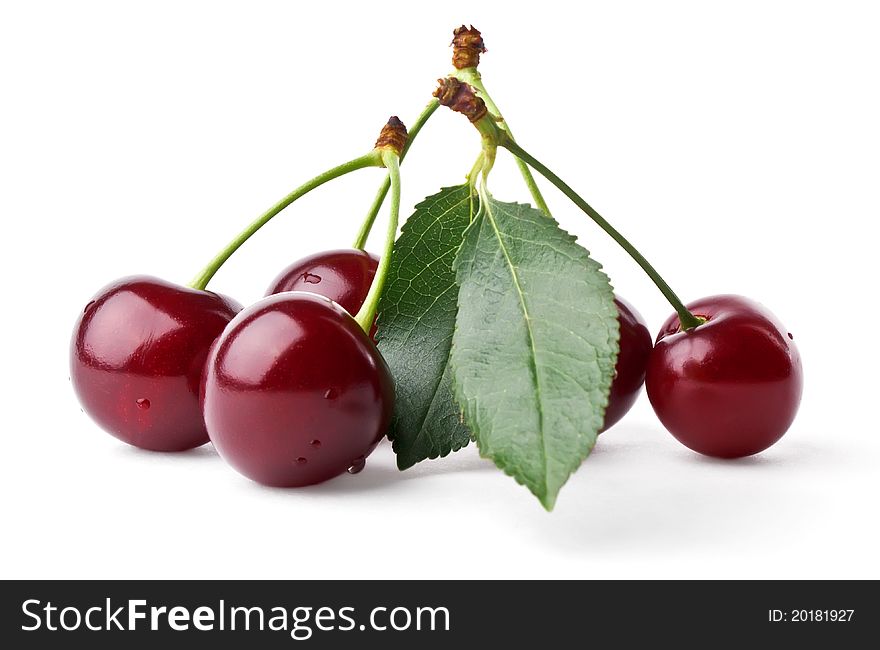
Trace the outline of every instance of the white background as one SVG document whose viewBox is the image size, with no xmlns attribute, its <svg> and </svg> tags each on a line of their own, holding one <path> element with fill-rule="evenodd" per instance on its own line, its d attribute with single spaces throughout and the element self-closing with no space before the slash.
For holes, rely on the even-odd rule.
<svg viewBox="0 0 880 650">
<path fill-rule="evenodd" d="M 2 219 L 2 412 L 0 576 L 7 577 L 479 577 L 880 577 L 878 491 L 876 224 L 880 218 L 879 19 L 871 2 L 634 3 L 514 2 L 154 2 L 3 2 L 0 22 L 0 215 Z M 727 291 L 751 296 L 773 309 L 793 333 L 804 359 L 806 384 L 800 416 L 781 443 L 757 457 L 732 463 L 703 459 L 679 445 L 656 421 L 645 396 L 564 487 L 553 514 L 472 450 L 398 474 L 387 443 L 370 457 L 365 472 L 312 488 L 286 491 L 261 488 L 228 469 L 210 447 L 172 456 L 135 451 L 100 431 L 79 409 L 68 383 L 68 343 L 73 320 L 95 290 L 119 276 L 144 272 L 184 283 L 247 222 L 305 178 L 368 150 L 388 114 L 411 122 L 428 100 L 436 78 L 449 70 L 451 28 L 465 20 L 480 27 L 490 50 L 481 67 L 486 83 L 521 141 L 633 239 L 686 300 Z M 282 266 L 312 251 L 349 245 L 383 173 L 371 169 L 314 193 L 277 218 L 241 250 L 216 277 L 211 287 L 252 303 Z M 462 179 L 478 151 L 478 136 L 465 120 L 442 108 L 424 131 L 403 168 L 405 206 Z M 638 268 L 574 207 L 544 183 L 554 216 L 603 262 L 619 292 L 637 305 L 655 330 L 671 310 Z M 504 154 L 490 184 L 501 200 L 529 199 Z"/>
</svg>

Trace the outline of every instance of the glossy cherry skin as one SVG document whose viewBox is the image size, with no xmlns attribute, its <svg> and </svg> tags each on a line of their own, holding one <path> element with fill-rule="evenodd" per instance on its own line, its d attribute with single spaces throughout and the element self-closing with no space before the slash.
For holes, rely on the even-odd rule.
<svg viewBox="0 0 880 650">
<path fill-rule="evenodd" d="M 266 486 L 293 487 L 321 483 L 361 464 L 386 432 L 393 408 L 394 387 L 390 372 L 376 347 L 348 313 L 335 302 L 313 293 L 293 292 L 267 297 L 243 311 L 230 323 L 213 348 L 206 368 L 204 392 L 204 414 L 211 440 L 221 456 L 243 475 Z"/>
<path fill-rule="evenodd" d="M 759 453 L 779 440 L 794 420 L 802 395 L 803 375 L 801 360 L 792 336 L 768 309 L 753 301 L 736 295 L 720 295 L 701 299 L 687 306 L 689 310 L 708 321 L 687 332 L 681 331 L 677 316 L 670 317 L 662 327 L 649 361 L 646 382 L 649 399 L 661 422 L 681 442 L 698 453 L 721 458 L 737 458 Z"/>
<path fill-rule="evenodd" d="M 311 292 L 329 298 L 339 304 L 352 315 L 356 314 L 362 305 L 368 293 L 378 266 L 379 258 L 365 251 L 356 249 L 340 249 L 316 253 L 296 261 L 281 272 L 272 283 L 266 293 L 267 296 L 288 291 L 298 291 Z M 375 323 L 371 331 L 371 337 L 375 336 Z"/>
<path fill-rule="evenodd" d="M 96 294 L 77 319 L 71 343 L 70 374 L 73 387 L 84 410 L 102 427 L 117 438 L 137 447 L 157 451 L 182 451 L 202 445 L 209 440 L 199 405 L 199 386 L 210 346 L 242 307 L 233 300 L 213 293 L 191 289 L 148 276 L 132 276 L 111 283 Z"/>
<path fill-rule="evenodd" d="M 618 357 L 615 369 L 615 375 L 610 389 L 609 400 L 605 413 L 604 424 L 600 432 L 604 432 L 618 422 L 632 407 L 637 399 L 645 379 L 647 363 L 652 349 L 651 334 L 643 317 L 630 303 L 616 295 L 614 299 L 617 308 L 620 336 Z"/>
</svg>

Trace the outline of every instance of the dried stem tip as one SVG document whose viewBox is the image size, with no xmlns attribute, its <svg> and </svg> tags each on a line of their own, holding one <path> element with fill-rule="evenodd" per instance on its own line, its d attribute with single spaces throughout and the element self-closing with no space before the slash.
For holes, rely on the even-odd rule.
<svg viewBox="0 0 880 650">
<path fill-rule="evenodd" d="M 482 98 L 478 97 L 471 86 L 452 77 L 438 79 L 438 88 L 434 91 L 433 96 L 438 99 L 439 103 L 465 115 L 473 124 L 487 114 L 487 108 Z"/>
<path fill-rule="evenodd" d="M 408 135 L 405 125 L 401 122 L 397 116 L 391 116 L 387 123 L 382 129 L 375 145 L 375 149 L 390 149 L 401 155 L 406 144 Z"/>
<path fill-rule="evenodd" d="M 479 63 L 481 54 L 487 52 L 480 31 L 472 26 L 468 27 L 462 25 L 454 30 L 452 43 L 453 51 L 452 64 L 458 70 L 471 67 L 476 68 Z"/>
</svg>

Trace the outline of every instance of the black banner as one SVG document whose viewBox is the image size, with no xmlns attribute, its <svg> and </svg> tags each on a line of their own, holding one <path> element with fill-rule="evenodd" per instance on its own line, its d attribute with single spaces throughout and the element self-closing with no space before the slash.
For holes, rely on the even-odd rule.
<svg viewBox="0 0 880 650">
<path fill-rule="evenodd" d="M 426 581 L 3 581 L 0 638 L 10 648 L 63 648 L 79 642 L 90 648 L 193 648 L 193 644 L 232 640 L 247 648 L 338 648 L 362 642 L 387 648 L 445 648 L 464 643 L 470 648 L 476 642 L 520 648 L 532 644 L 548 647 L 586 646 L 607 638 L 619 643 L 654 641 L 688 647 L 773 642 L 847 645 L 878 631 L 878 600 L 875 582 L 815 581 L 731 582 L 709 581 L 494 581 L 488 582 Z"/>
</svg>

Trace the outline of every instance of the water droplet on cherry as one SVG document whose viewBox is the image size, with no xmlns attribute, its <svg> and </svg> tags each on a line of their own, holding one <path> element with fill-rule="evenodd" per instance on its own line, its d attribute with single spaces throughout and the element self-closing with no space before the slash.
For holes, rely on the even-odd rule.
<svg viewBox="0 0 880 650">
<path fill-rule="evenodd" d="M 316 284 L 320 283 L 322 279 L 321 276 L 307 272 L 303 272 L 302 279 L 305 283 L 312 284 Z"/>
<path fill-rule="evenodd" d="M 316 448 L 316 449 L 321 447 L 321 441 L 317 439 L 313 439 L 309 443 L 311 447 Z"/>
<path fill-rule="evenodd" d="M 142 410 L 148 410 L 151 405 L 149 399 L 145 398 L 138 398 L 136 402 L 137 407 Z"/>
<path fill-rule="evenodd" d="M 353 462 L 352 460 L 352 465 L 348 468 L 347 472 L 352 475 L 357 474 L 363 470 L 365 466 L 365 457 L 359 455 Z"/>
<path fill-rule="evenodd" d="M 89 302 L 88 302 L 83 311 L 83 313 L 86 313 L 89 309 L 89 308 L 97 301 L 93 300 Z"/>
<path fill-rule="evenodd" d="M 794 337 L 792 333 L 788 332 L 787 335 L 790 340 L 794 340 Z"/>
<path fill-rule="evenodd" d="M 302 465 L 306 464 L 308 462 L 306 458 L 304 457 L 299 457 L 296 459 L 296 463 Z"/>
<path fill-rule="evenodd" d="M 337 394 L 337 392 L 332 388 L 330 388 L 325 391 L 324 396 L 325 399 L 332 399 L 336 398 Z"/>
</svg>

